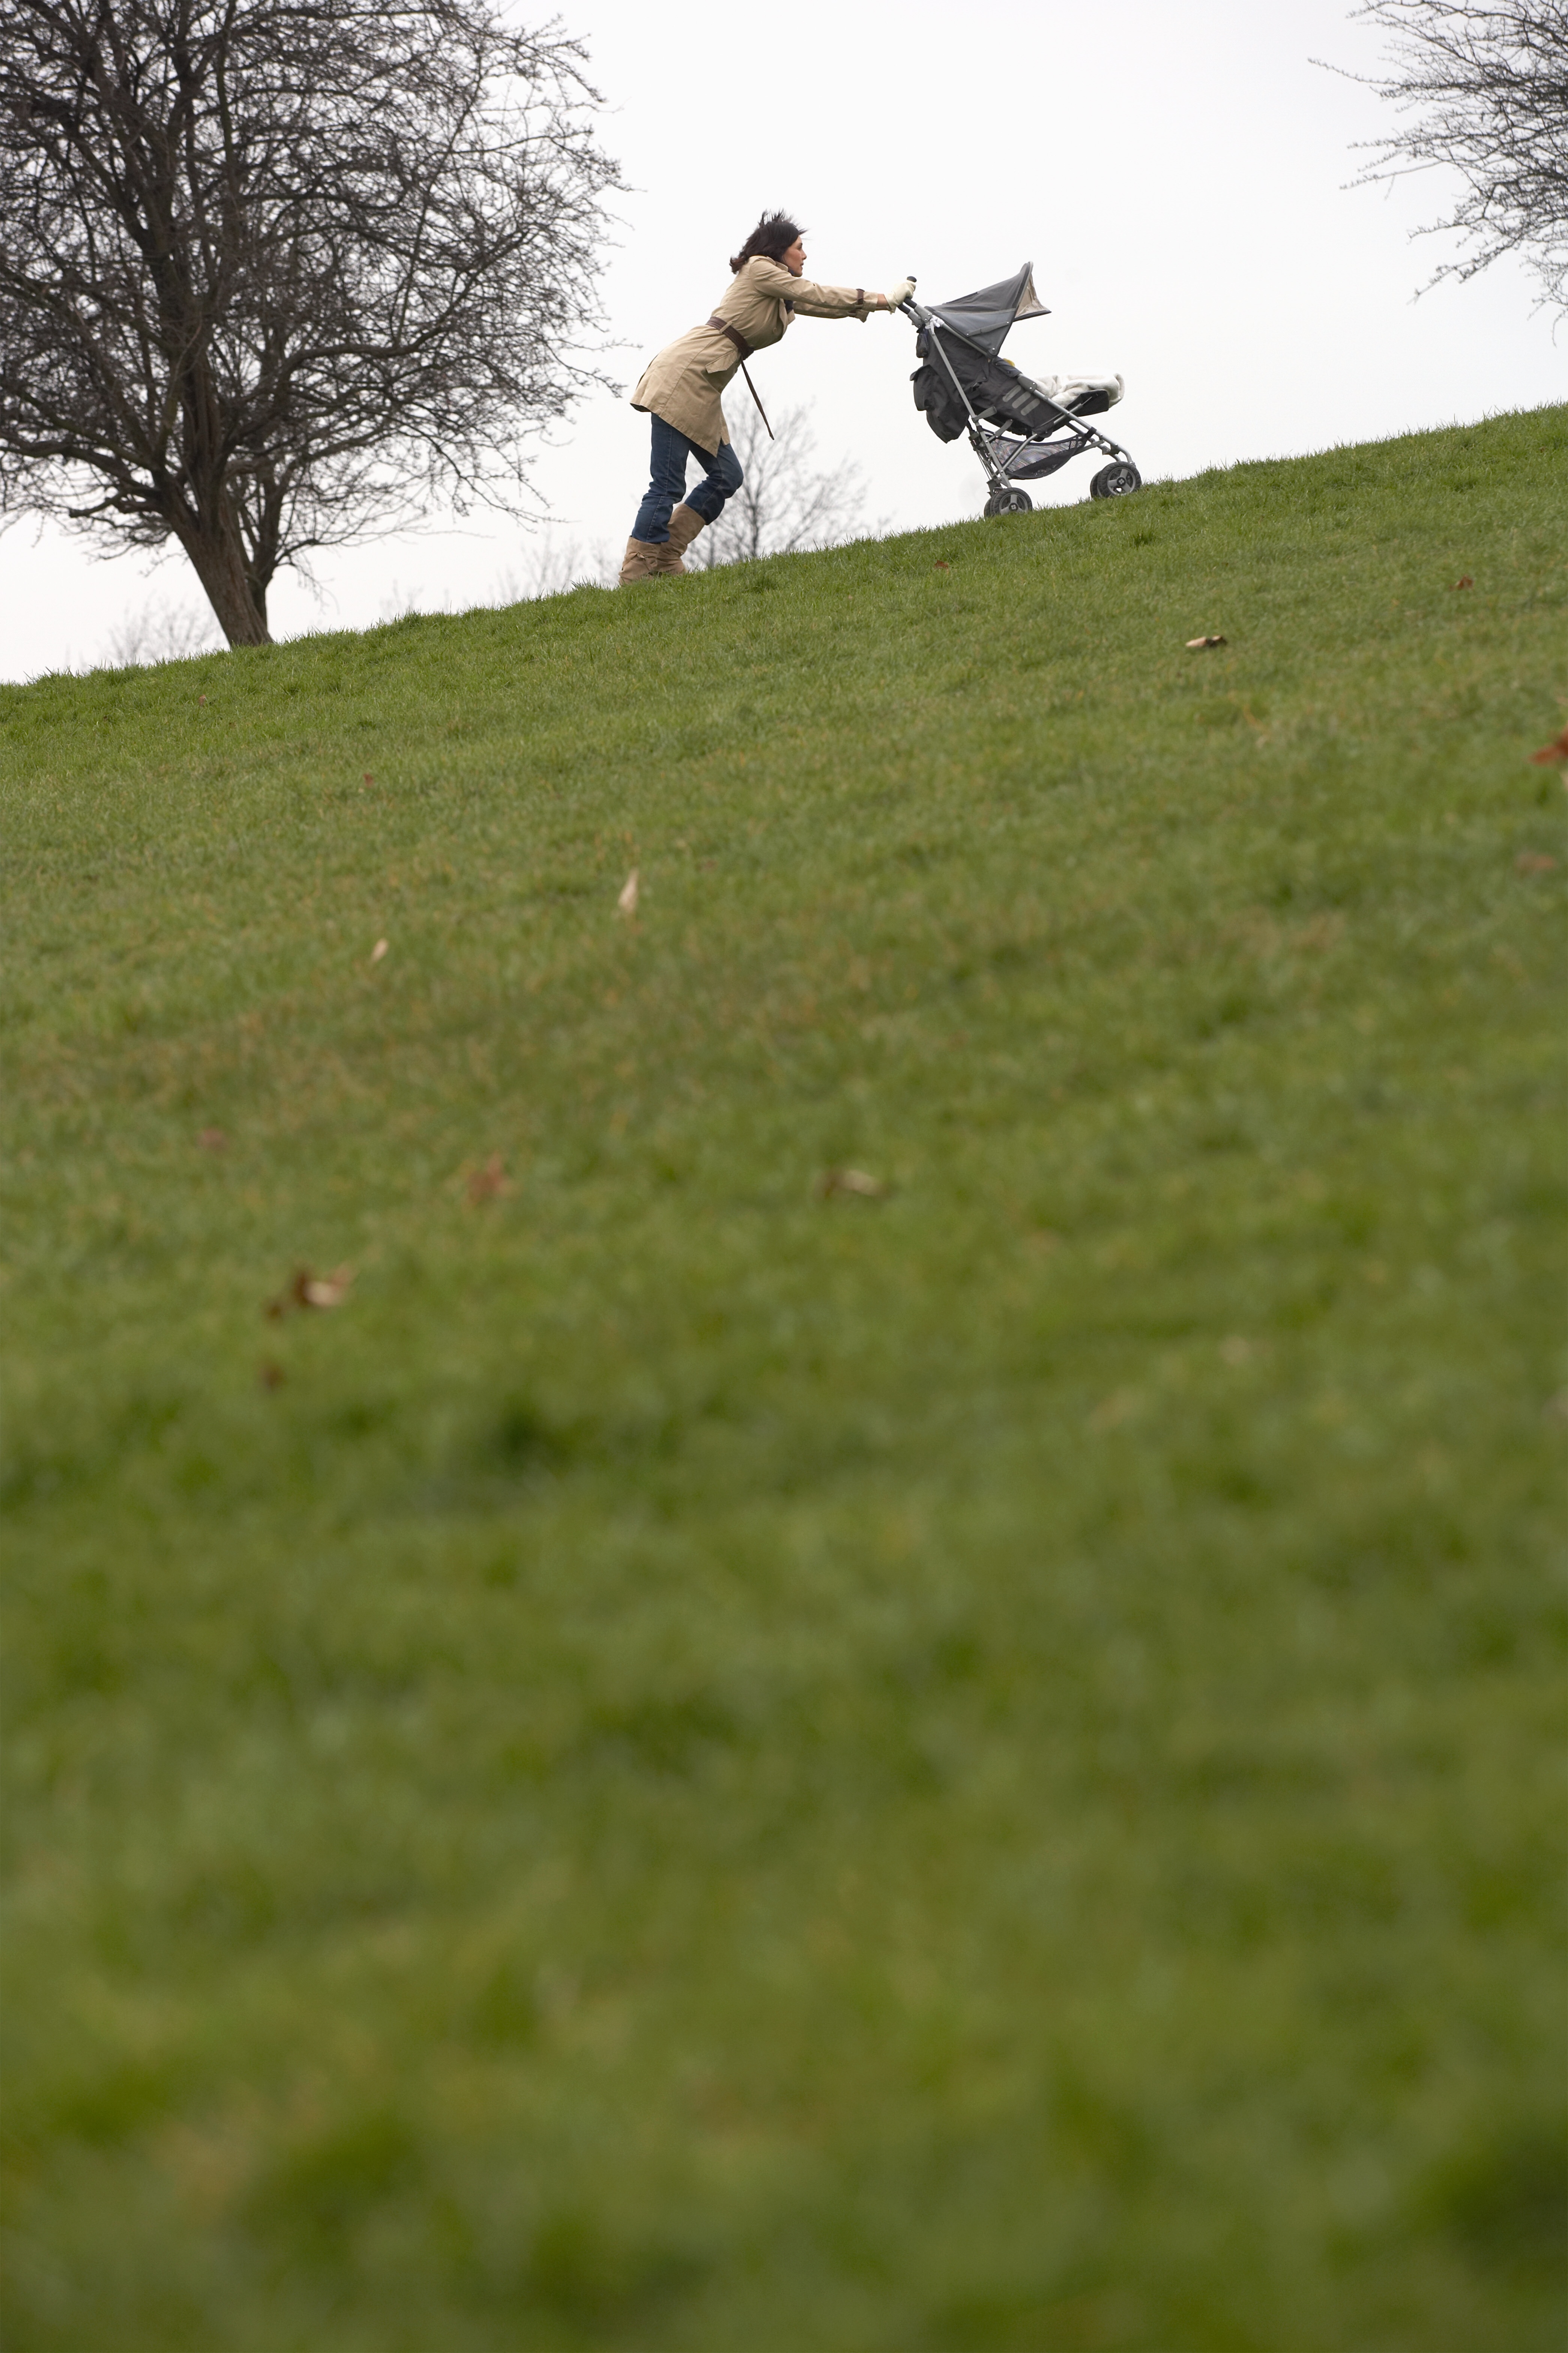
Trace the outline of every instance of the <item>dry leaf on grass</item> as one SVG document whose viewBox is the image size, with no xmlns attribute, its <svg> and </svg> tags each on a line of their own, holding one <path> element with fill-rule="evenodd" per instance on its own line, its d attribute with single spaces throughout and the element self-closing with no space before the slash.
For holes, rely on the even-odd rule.
<svg viewBox="0 0 1568 2353">
<path fill-rule="evenodd" d="M 373 967 L 388 953 L 389 942 L 384 938 L 381 938 L 374 944 L 368 961 Z"/>
<path fill-rule="evenodd" d="M 363 772 L 362 781 L 364 786 L 374 786 L 375 782 L 374 775 L 368 772 Z"/>
<path fill-rule="evenodd" d="M 334 1308 L 342 1303 L 350 1289 L 353 1279 L 353 1269 L 345 1265 L 321 1278 L 310 1278 L 307 1273 L 299 1289 L 302 1305 L 321 1309 Z"/>
<path fill-rule="evenodd" d="M 1519 854 L 1515 860 L 1516 871 L 1522 874 L 1542 873 L 1555 870 L 1557 860 L 1545 852 L 1526 851 Z"/>
<path fill-rule="evenodd" d="M 623 916 L 635 917 L 637 912 L 639 896 L 639 871 L 634 868 L 629 874 L 618 896 L 616 903 L 618 913 Z"/>
<path fill-rule="evenodd" d="M 950 569 L 951 565 L 948 561 L 939 559 L 934 563 L 933 569 Z"/>
<path fill-rule="evenodd" d="M 819 1198 L 826 1200 L 839 1195 L 876 1199 L 885 1198 L 889 1188 L 885 1184 L 865 1171 L 850 1167 L 835 1167 L 826 1171 L 818 1177 L 816 1189 Z"/>
<path fill-rule="evenodd" d="M 1473 576 L 1465 574 L 1452 585 L 1455 590 L 1467 590 L 1472 588 L 1474 585 Z"/>
<path fill-rule="evenodd" d="M 1228 642 L 1223 634 L 1209 634 L 1197 637 L 1186 642 L 1186 649 L 1192 650 L 1214 649 L 1224 646 Z"/>
<path fill-rule="evenodd" d="M 506 1181 L 502 1158 L 499 1153 L 492 1153 L 483 1166 L 468 1170 L 466 1179 L 467 1198 L 471 1206 L 479 1206 L 486 1201 L 496 1198 L 510 1189 Z"/>
<path fill-rule="evenodd" d="M 332 1309 L 343 1303 L 354 1278 L 352 1268 L 344 1264 L 325 1276 L 314 1276 L 308 1267 L 299 1267 L 285 1290 L 266 1303 L 264 1312 L 270 1320 L 279 1320 L 292 1309 Z"/>
<path fill-rule="evenodd" d="M 1565 728 L 1554 741 L 1543 746 L 1530 755 L 1531 763 L 1541 765 L 1550 765 L 1561 762 L 1568 763 L 1568 727 Z"/>
<path fill-rule="evenodd" d="M 221 1127 L 214 1125 L 202 1129 L 197 1139 L 199 1145 L 205 1150 L 216 1153 L 223 1153 L 228 1149 L 229 1140 L 226 1133 Z"/>
</svg>

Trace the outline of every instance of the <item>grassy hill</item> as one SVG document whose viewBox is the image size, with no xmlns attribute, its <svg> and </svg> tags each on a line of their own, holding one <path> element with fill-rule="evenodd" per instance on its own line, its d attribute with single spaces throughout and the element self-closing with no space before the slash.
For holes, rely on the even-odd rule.
<svg viewBox="0 0 1568 2353">
<path fill-rule="evenodd" d="M 10 914 L 6 1087 L 9 2353 L 1531 2353 L 1562 2337 L 1556 1511 L 1560 1498 L 1562 782 L 1527 756 L 1568 719 L 1568 409 L 675 582 L 1 691 Z"/>
</svg>

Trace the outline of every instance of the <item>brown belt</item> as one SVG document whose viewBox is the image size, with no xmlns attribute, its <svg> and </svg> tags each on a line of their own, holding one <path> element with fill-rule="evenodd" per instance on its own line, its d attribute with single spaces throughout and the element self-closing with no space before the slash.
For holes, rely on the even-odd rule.
<svg viewBox="0 0 1568 2353">
<path fill-rule="evenodd" d="M 710 326 L 720 331 L 731 340 L 737 351 L 742 364 L 752 355 L 753 348 L 744 339 L 734 326 L 716 314 L 711 314 L 708 322 Z"/>
<path fill-rule="evenodd" d="M 738 353 L 741 370 L 770 439 L 774 438 L 765 411 L 744 364 L 755 348 L 748 344 L 736 328 L 717 314 L 710 314 L 708 324 L 724 334 L 732 343 Z"/>
</svg>

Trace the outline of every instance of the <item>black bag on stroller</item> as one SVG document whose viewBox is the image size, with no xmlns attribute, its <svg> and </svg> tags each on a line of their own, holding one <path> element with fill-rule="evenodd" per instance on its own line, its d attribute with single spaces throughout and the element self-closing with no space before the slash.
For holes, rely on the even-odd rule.
<svg viewBox="0 0 1568 2353">
<path fill-rule="evenodd" d="M 1097 449 L 1113 460 L 1090 481 L 1091 497 L 1121 495 L 1140 487 L 1142 478 L 1124 449 L 1082 420 L 1106 412 L 1123 395 L 1121 377 L 1034 381 L 1000 355 L 1000 345 L 1016 319 L 1048 315 L 1035 295 L 1030 264 L 1014 278 L 927 311 L 911 299 L 901 307 L 918 327 L 916 352 L 921 363 L 912 375 L 914 402 L 939 439 L 952 442 L 966 431 L 991 483 L 986 513 L 1026 511 L 1033 503 L 1016 483 L 1047 475 L 1084 449 Z"/>
</svg>

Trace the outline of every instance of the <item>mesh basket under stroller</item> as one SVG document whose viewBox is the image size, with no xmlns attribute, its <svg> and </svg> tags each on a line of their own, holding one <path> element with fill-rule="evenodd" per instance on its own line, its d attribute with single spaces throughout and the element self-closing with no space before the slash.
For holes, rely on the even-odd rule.
<svg viewBox="0 0 1568 2353">
<path fill-rule="evenodd" d="M 939 438 L 950 442 L 966 432 L 991 485 L 984 513 L 1028 511 L 1033 502 L 1019 483 L 1048 476 L 1077 455 L 1092 449 L 1110 459 L 1089 482 L 1091 497 L 1123 495 L 1141 487 L 1142 477 L 1124 448 L 1086 420 L 1107 412 L 1123 395 L 1121 377 L 1031 380 L 1001 354 L 1001 344 L 1016 320 L 1049 315 L 1036 295 L 1030 264 L 1013 278 L 928 310 L 910 298 L 901 307 L 916 324 L 919 366 L 913 375 L 914 401 Z"/>
</svg>

